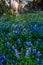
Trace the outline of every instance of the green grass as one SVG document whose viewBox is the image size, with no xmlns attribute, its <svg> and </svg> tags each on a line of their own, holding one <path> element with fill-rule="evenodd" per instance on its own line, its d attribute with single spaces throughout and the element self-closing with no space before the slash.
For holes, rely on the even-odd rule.
<svg viewBox="0 0 43 65">
<path fill-rule="evenodd" d="M 43 15 L 37 13 L 27 13 L 27 14 L 20 14 L 19 16 L 16 17 L 15 15 L 11 15 L 9 16 L 9 15 L 3 16 L 0 18 L 0 36 L 3 39 L 0 41 L 0 50 L 1 50 L 1 52 L 6 53 L 7 57 L 8 58 L 6 62 L 6 65 L 41 65 L 41 63 L 38 64 L 36 64 L 36 60 L 37 59 L 36 56 L 34 54 L 30 54 L 27 58 L 25 57 L 25 52 L 26 52 L 26 50 L 29 48 L 28 46 L 25 47 L 25 46 L 23 46 L 23 43 L 28 40 L 28 41 L 31 41 L 32 42 L 33 46 L 31 47 L 32 49 L 36 49 L 37 51 L 40 51 L 42 55 L 43 55 L 43 50 L 42 49 L 43 49 L 43 41 L 39 42 L 42 43 L 37 47 L 37 46 L 35 46 L 36 45 L 36 41 L 41 38 L 42 39 L 42 34 L 43 34 L 43 23 L 42 24 L 39 24 L 38 28 L 40 30 L 41 27 L 42 32 L 34 32 L 32 31 L 34 26 L 37 25 L 37 22 L 43 22 Z M 17 45 L 18 47 L 17 47 L 17 50 L 20 52 L 20 58 L 19 59 L 15 57 L 15 53 L 14 52 L 13 53 L 9 51 L 12 48 L 12 46 L 16 46 Z M 13 31 L 12 25 L 10 26 L 10 24 L 17 24 L 18 26 L 17 29 L 16 29 L 16 27 L 15 28 L 17 31 L 18 29 L 20 29 L 19 32 L 20 32 L 20 34 L 14 34 L 12 33 Z M 8 33 L 10 33 L 10 37 L 8 38 L 8 41 L 5 40 L 6 37 L 8 36 Z M 13 60 L 16 60 L 17 59 L 17 63 L 16 64 L 12 64 Z M 23 25 L 22 27 L 19 27 L 19 25 L 21 26 L 20 24 L 18 25 L 17 23 L 22 23 Z M 20 38 L 21 42 L 20 42 L 21 44 L 17 44 L 18 42 L 17 41 Z M 5 43 L 9 42 L 9 44 L 8 47 L 5 46 Z M 27 26 L 28 29 L 28 25 L 30 30 L 27 30 L 26 28 L 25 25 Z M 39 58 L 40 59 L 40 62 L 43 60 L 43 56 L 41 58 Z M 23 33 L 23 31 L 27 31 L 27 33 L 25 34 Z M 37 30 L 37 27 L 35 27 L 35 30 Z M 21 51 L 21 48 L 23 48 L 23 51 Z M 10 56 L 12 56 L 12 59 L 10 59 Z M 30 28 L 32 24 L 32 28 Z M 31 23 L 32 20 L 33 24 Z M 4 37 L 3 34 L 4 34 Z M 0 54 L 3 55 L 3 54 Z M 3 24 L 3 23 L 5 23 Z M 6 24 L 8 24 L 6 25 Z M 35 22 L 36 22 L 36 23 Z M 30 24 L 29 23 L 30 23 Z M 15 25 L 14 25 L 15 26 Z M 23 28 L 22 28 L 23 27 Z M 21 29 L 22 28 L 22 29 Z M 14 30 L 15 31 L 15 30 Z M 22 32 L 22 33 L 21 33 Z M 4 61 L 3 62 L 4 62 Z"/>
<path fill-rule="evenodd" d="M 24 24 L 30 23 L 28 22 L 31 21 L 35 21 L 33 22 L 40 21 L 42 22 L 43 20 L 43 15 L 36 13 L 28 13 L 26 14 L 20 14 L 20 15 L 16 17 L 15 15 L 9 15 L 11 16 L 8 15 L 0 17 L 0 22 L 4 22 L 7 23 L 5 22 L 10 23 L 16 23 L 20 22 Z M 2 18 L 2 19 L 1 20 L 1 18 Z"/>
</svg>

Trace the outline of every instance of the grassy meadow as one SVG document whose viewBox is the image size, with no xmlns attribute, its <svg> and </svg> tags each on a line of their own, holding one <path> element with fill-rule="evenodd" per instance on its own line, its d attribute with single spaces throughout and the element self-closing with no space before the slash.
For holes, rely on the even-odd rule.
<svg viewBox="0 0 43 65">
<path fill-rule="evenodd" d="M 43 14 L 39 12 L 35 13 L 31 13 L 21 14 L 20 15 L 16 17 L 15 15 L 6 15 L 0 16 L 0 65 L 43 65 Z"/>
</svg>

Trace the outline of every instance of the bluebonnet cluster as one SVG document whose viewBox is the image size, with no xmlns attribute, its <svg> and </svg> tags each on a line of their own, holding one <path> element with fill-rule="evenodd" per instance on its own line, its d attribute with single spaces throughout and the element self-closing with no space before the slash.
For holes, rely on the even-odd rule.
<svg viewBox="0 0 43 65">
<path fill-rule="evenodd" d="M 29 64 L 31 65 L 30 63 L 31 63 L 33 60 L 35 63 L 34 65 L 43 65 L 43 23 L 42 22 L 30 22 L 29 25 L 26 24 L 18 23 L 17 24 L 9 24 L 8 23 L 6 24 L 6 23 L 0 23 L 0 65 L 20 65 L 20 63 L 23 63 L 24 62 L 24 65 L 25 65 L 25 60 L 26 60 L 27 65 L 29 65 Z M 27 62 L 27 60 L 30 60 L 31 59 L 31 61 Z M 22 62 L 22 61 L 24 61 Z M 31 58 L 32 58 L 32 59 Z M 34 58 L 34 59 L 33 59 Z M 27 59 L 27 60 L 26 59 Z M 33 65 L 33 64 L 32 64 Z"/>
</svg>

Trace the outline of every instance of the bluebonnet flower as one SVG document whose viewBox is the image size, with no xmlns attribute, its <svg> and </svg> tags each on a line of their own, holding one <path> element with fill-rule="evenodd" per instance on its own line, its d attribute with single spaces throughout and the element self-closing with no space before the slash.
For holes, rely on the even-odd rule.
<svg viewBox="0 0 43 65">
<path fill-rule="evenodd" d="M 29 31 L 30 31 L 30 30 L 29 26 L 26 26 L 26 30 Z"/>
<path fill-rule="evenodd" d="M 36 61 L 37 65 L 40 61 L 39 58 L 37 58 Z"/>
<path fill-rule="evenodd" d="M 26 34 L 27 34 L 27 30 L 23 30 L 23 33 Z"/>
<path fill-rule="evenodd" d="M 5 40 L 7 43 L 9 41 L 7 37 L 6 36 Z"/>
<path fill-rule="evenodd" d="M 38 39 L 39 42 L 41 42 L 41 39 Z"/>
<path fill-rule="evenodd" d="M 33 28 L 33 25 L 32 24 L 29 26 L 30 30 L 34 29 Z"/>
<path fill-rule="evenodd" d="M 10 24 L 7 25 L 8 29 L 10 29 Z"/>
<path fill-rule="evenodd" d="M 12 33 L 14 34 L 15 32 L 13 29 Z"/>
<path fill-rule="evenodd" d="M 17 41 L 19 45 L 21 42 L 21 40 L 19 39 Z"/>
<path fill-rule="evenodd" d="M 19 48 L 17 47 L 19 46 L 15 45 L 15 49 Z"/>
<path fill-rule="evenodd" d="M 0 56 L 0 61 L 5 60 L 7 60 L 6 55 L 7 54 L 2 54 L 4 55 Z"/>
<path fill-rule="evenodd" d="M 17 60 L 13 60 L 13 64 L 16 64 Z"/>
<path fill-rule="evenodd" d="M 42 59 L 41 65 L 43 65 L 43 61 Z"/>
<path fill-rule="evenodd" d="M 2 58 L 4 57 L 0 56 L 0 61 L 4 59 Z"/>
<path fill-rule="evenodd" d="M 12 24 L 12 28 L 13 30 L 15 25 L 13 24 Z"/>
<path fill-rule="evenodd" d="M 11 34 L 9 32 L 7 35 L 8 39 L 9 38 Z"/>
<path fill-rule="evenodd" d="M 2 65 L 6 65 L 6 62 L 4 61 L 1 62 Z"/>
<path fill-rule="evenodd" d="M 3 56 L 3 60 L 7 60 L 6 56 L 4 54 Z"/>
<path fill-rule="evenodd" d="M 31 48 L 29 48 L 26 52 L 26 58 L 29 54 L 30 56 L 31 50 Z"/>
<path fill-rule="evenodd" d="M 7 48 L 9 46 L 9 42 L 6 42 L 5 45 Z"/>
<path fill-rule="evenodd" d="M 5 56 L 0 56 L 0 61 L 5 60 Z"/>
<path fill-rule="evenodd" d="M 42 27 L 43 25 L 43 20 L 41 23 Z"/>
<path fill-rule="evenodd" d="M 15 32 L 15 34 L 18 34 L 19 33 L 16 29 Z"/>
<path fill-rule="evenodd" d="M 37 39 L 36 43 L 36 47 L 37 46 L 40 44 L 41 40 L 42 39 Z"/>
<path fill-rule="evenodd" d="M 3 56 L 4 60 L 8 60 L 7 59 L 6 53 L 3 53 Z"/>
<path fill-rule="evenodd" d="M 32 46 L 32 44 L 33 43 L 29 42 L 29 46 Z"/>
<path fill-rule="evenodd" d="M 0 42 L 2 40 L 1 36 L 0 38 Z"/>
<path fill-rule="evenodd" d="M 37 47 L 39 45 L 39 41 L 37 39 L 36 44 Z"/>
<path fill-rule="evenodd" d="M 33 27 L 33 31 L 36 32 L 38 31 L 38 26 L 35 24 Z"/>
<path fill-rule="evenodd" d="M 40 25 L 40 21 L 38 21 L 36 23 L 38 27 Z"/>
<path fill-rule="evenodd" d="M 41 33 L 43 30 L 40 26 L 40 28 L 38 32 Z"/>
<path fill-rule="evenodd" d="M 32 43 L 27 41 L 25 43 L 24 41 L 24 46 L 32 46 Z"/>
<path fill-rule="evenodd" d="M 5 34 L 5 33 L 6 32 L 2 33 L 2 36 L 6 35 Z"/>
<path fill-rule="evenodd" d="M 36 57 L 40 57 L 41 55 L 39 51 L 36 53 Z"/>
<path fill-rule="evenodd" d="M 12 28 L 13 27 L 16 25 L 12 24 Z"/>
<path fill-rule="evenodd" d="M 20 58 L 19 53 L 17 49 L 15 49 L 15 56 L 18 58 Z"/>
<path fill-rule="evenodd" d="M 14 52 L 15 51 L 15 47 L 13 46 L 12 45 L 11 52 Z"/>
<path fill-rule="evenodd" d="M 25 43 L 24 41 L 24 46 L 29 46 L 29 42 L 27 40 Z"/>
<path fill-rule="evenodd" d="M 43 37 L 43 32 L 42 34 L 42 39 Z"/>
<path fill-rule="evenodd" d="M 17 34 L 20 33 L 16 30 L 13 30 L 12 32 L 13 34 Z"/>
<path fill-rule="evenodd" d="M 19 25 L 17 24 L 16 23 L 15 28 L 18 28 Z"/>
<path fill-rule="evenodd" d="M 33 48 L 32 53 L 36 54 L 38 52 L 36 51 L 38 50 L 34 49 Z"/>
</svg>

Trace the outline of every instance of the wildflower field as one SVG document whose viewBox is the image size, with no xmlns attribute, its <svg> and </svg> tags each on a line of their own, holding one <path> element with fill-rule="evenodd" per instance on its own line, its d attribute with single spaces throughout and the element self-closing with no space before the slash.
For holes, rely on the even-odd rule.
<svg viewBox="0 0 43 65">
<path fill-rule="evenodd" d="M 43 65 L 43 15 L 39 14 L 31 13 L 27 13 L 29 14 L 22 14 L 19 16 L 18 17 L 12 16 L 8 17 L 10 16 L 7 17 L 5 16 L 1 18 L 0 19 L 0 65 Z"/>
</svg>

